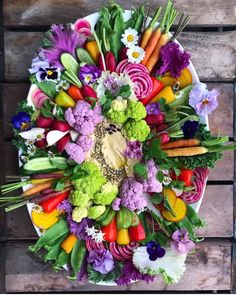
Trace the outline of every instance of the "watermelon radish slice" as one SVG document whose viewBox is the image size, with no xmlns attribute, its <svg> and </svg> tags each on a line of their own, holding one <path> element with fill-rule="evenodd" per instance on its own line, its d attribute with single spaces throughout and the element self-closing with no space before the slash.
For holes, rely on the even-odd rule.
<svg viewBox="0 0 236 295">
<path fill-rule="evenodd" d="M 134 92 L 136 96 L 140 101 L 148 96 L 149 96 L 152 91 L 153 87 L 153 84 L 149 74 L 148 74 L 144 72 L 137 72 L 137 73 L 130 75 L 130 78 L 134 84 Z"/>
<path fill-rule="evenodd" d="M 91 26 L 89 22 L 89 21 L 86 20 L 82 18 L 79 19 L 74 23 L 74 27 L 75 31 L 79 32 L 81 29 L 85 28 L 89 30 L 91 30 Z"/>
</svg>

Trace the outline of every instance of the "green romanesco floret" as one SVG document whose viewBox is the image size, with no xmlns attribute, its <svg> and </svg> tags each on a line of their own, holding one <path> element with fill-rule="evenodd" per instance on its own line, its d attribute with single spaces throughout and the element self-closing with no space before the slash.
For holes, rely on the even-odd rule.
<svg viewBox="0 0 236 295">
<path fill-rule="evenodd" d="M 93 202 L 97 204 L 106 205 L 107 205 L 111 204 L 114 199 L 115 199 L 118 194 L 118 188 L 117 186 L 112 184 L 111 182 L 108 182 L 102 186 L 100 192 L 96 193 L 94 196 Z"/>
<path fill-rule="evenodd" d="M 77 223 L 81 222 L 82 219 L 88 216 L 88 211 L 86 207 L 75 207 L 72 212 L 72 219 L 77 222 L 79 222 Z"/>
<path fill-rule="evenodd" d="M 93 199 L 94 194 L 100 191 L 101 186 L 107 182 L 106 178 L 103 175 L 99 168 L 95 163 L 91 162 L 85 162 L 81 165 L 81 169 L 88 171 L 88 175 L 82 178 L 73 181 L 72 184 L 74 185 L 75 189 L 82 192 L 90 197 L 90 199 Z"/>
<path fill-rule="evenodd" d="M 137 140 L 141 142 L 145 141 L 145 140 L 150 133 L 150 129 L 145 120 L 136 121 L 132 119 L 130 119 L 123 125 L 123 129 L 122 130 L 125 136 L 128 140 Z"/>
<path fill-rule="evenodd" d="M 141 102 L 133 100 L 129 100 L 127 109 L 126 111 L 127 117 L 135 120 L 138 121 L 146 117 L 147 113 L 146 114 L 146 110 L 144 106 Z"/>
<path fill-rule="evenodd" d="M 104 213 L 106 209 L 105 205 L 100 205 L 96 206 L 92 206 L 89 208 L 88 209 L 88 218 L 92 219 L 96 219 Z"/>
<path fill-rule="evenodd" d="M 80 190 L 76 190 L 75 192 L 74 190 L 70 192 L 69 200 L 72 205 L 77 206 L 85 207 L 89 206 L 90 202 L 90 197 L 89 195 L 85 193 Z"/>
</svg>

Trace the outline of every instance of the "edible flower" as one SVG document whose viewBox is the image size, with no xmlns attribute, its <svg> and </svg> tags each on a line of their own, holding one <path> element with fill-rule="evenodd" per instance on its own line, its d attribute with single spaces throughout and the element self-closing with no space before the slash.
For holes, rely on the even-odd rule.
<svg viewBox="0 0 236 295">
<path fill-rule="evenodd" d="M 196 121 L 186 121 L 181 128 L 183 132 L 184 136 L 184 138 L 188 139 L 193 138 L 198 130 L 199 126 L 199 123 Z"/>
<path fill-rule="evenodd" d="M 130 48 L 132 46 L 137 44 L 138 40 L 138 33 L 135 29 L 129 28 L 127 29 L 126 29 L 122 35 L 122 37 L 121 41 L 126 47 Z"/>
<path fill-rule="evenodd" d="M 79 78 L 85 83 L 83 84 L 89 85 L 95 83 L 100 76 L 101 76 L 102 72 L 97 66 L 93 65 L 84 65 L 84 66 L 80 68 Z"/>
<path fill-rule="evenodd" d="M 89 256 L 87 259 L 88 263 L 91 263 L 94 270 L 99 272 L 102 274 L 106 274 L 113 270 L 114 266 L 114 262 L 113 257 L 110 251 L 105 249 L 100 249 L 98 250 L 92 250 L 89 252 Z"/>
<path fill-rule="evenodd" d="M 160 246 L 156 241 L 151 241 L 147 243 L 147 252 L 149 255 L 149 259 L 153 261 L 157 260 L 157 258 L 159 258 L 164 257 L 165 253 L 165 249 Z"/>
<path fill-rule="evenodd" d="M 45 68 L 40 68 L 38 72 L 36 73 L 36 77 L 37 81 L 41 82 L 42 81 L 51 81 L 56 82 L 60 80 L 61 72 L 59 68 L 52 67 L 49 67 Z"/>
<path fill-rule="evenodd" d="M 143 60 L 145 56 L 145 52 L 144 49 L 138 46 L 130 46 L 132 47 L 128 48 L 127 53 L 128 61 L 132 63 L 136 63 L 138 64 Z"/>
<path fill-rule="evenodd" d="M 156 73 L 156 75 L 162 75 L 169 71 L 171 75 L 171 76 L 176 78 L 180 76 L 182 70 L 188 66 L 190 62 L 190 56 L 186 51 L 182 50 L 178 44 L 173 42 L 169 42 L 169 43 L 161 48 L 160 55 L 160 66 Z"/>
<path fill-rule="evenodd" d="M 194 250 L 195 246 L 194 242 L 188 239 L 188 231 L 185 229 L 179 229 L 181 230 L 176 230 L 172 235 L 171 248 L 181 253 L 186 254 Z"/>
<path fill-rule="evenodd" d="M 104 237 L 105 233 L 104 233 L 100 230 L 96 229 L 93 225 L 92 227 L 87 226 L 85 229 L 86 232 L 90 237 L 91 235 L 91 239 L 94 239 L 96 243 L 100 243 L 104 241 Z"/>
<path fill-rule="evenodd" d="M 43 51 L 40 51 L 36 57 L 32 60 L 31 68 L 29 70 L 30 74 L 34 74 L 38 72 L 40 69 L 44 69 L 50 67 L 49 63 L 46 59 L 45 55 L 44 55 Z"/>
<path fill-rule="evenodd" d="M 56 91 L 59 92 L 63 90 L 67 90 L 70 86 L 70 83 L 65 80 L 60 80 L 56 86 Z"/>
<path fill-rule="evenodd" d="M 22 131 L 25 131 L 30 129 L 31 127 L 31 118 L 29 114 L 25 112 L 19 112 L 19 113 L 13 116 L 11 120 L 11 123 L 15 129 Z"/>
<path fill-rule="evenodd" d="M 147 114 L 152 115 L 156 115 L 161 113 L 160 108 L 160 104 L 156 102 L 151 102 L 153 103 L 149 103 L 146 107 L 146 110 Z"/>
<path fill-rule="evenodd" d="M 129 141 L 127 144 L 127 146 L 124 152 L 124 154 L 127 158 L 134 159 L 138 159 L 142 158 L 143 155 L 142 150 L 142 144 L 138 141 Z"/>
<path fill-rule="evenodd" d="M 218 91 L 214 89 L 210 91 L 209 92 L 206 88 L 206 84 L 204 83 L 199 83 L 195 85 L 194 85 L 190 93 L 189 97 L 190 97 L 189 101 L 189 105 L 193 107 L 197 114 L 197 115 L 201 116 L 205 116 L 209 115 L 212 111 L 216 109 L 218 105 L 217 96 L 219 95 Z"/>
</svg>

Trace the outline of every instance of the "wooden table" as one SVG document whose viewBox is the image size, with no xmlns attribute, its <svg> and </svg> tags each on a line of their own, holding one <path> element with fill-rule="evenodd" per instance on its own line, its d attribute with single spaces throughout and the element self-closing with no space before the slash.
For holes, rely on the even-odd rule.
<svg viewBox="0 0 236 295">
<path fill-rule="evenodd" d="M 198 233 L 204 237 L 205 241 L 197 245 L 196 254 L 190 255 L 187 260 L 187 270 L 182 280 L 176 285 L 168 286 L 158 279 L 148 286 L 141 282 L 133 284 L 127 287 L 108 287 L 70 282 L 66 277 L 66 273 L 54 273 L 48 264 L 44 264 L 37 257 L 27 253 L 27 247 L 34 242 L 37 238 L 26 209 L 22 208 L 6 215 L 2 211 L 0 215 L 0 292 L 64 292 L 95 291 L 142 291 L 146 290 L 159 291 L 221 291 L 229 292 L 235 289 L 235 264 L 236 246 L 234 237 L 235 203 L 234 198 L 235 190 L 234 152 L 227 152 L 222 160 L 218 162 L 216 168 L 211 171 L 205 195 L 199 215 L 207 221 L 208 227 Z M 70 0 L 2 0 L 2 17 L 0 32 L 1 37 L 0 48 L 0 68 L 1 110 L 1 130 L 2 134 L 0 144 L 1 166 L 1 179 L 4 183 L 5 176 L 17 174 L 17 152 L 11 144 L 12 133 L 9 124 L 10 117 L 15 113 L 17 104 L 20 100 L 25 99 L 30 85 L 28 81 L 28 69 L 34 55 L 34 51 L 40 44 L 43 33 L 51 23 L 67 23 L 95 11 L 106 1 L 98 0 L 94 1 Z M 235 140 L 235 105 L 234 86 L 236 55 L 236 39 L 235 14 L 236 4 L 234 0 L 223 1 L 219 0 L 176 0 L 176 6 L 182 11 L 187 13 L 192 17 L 189 25 L 179 40 L 182 44 L 191 54 L 193 63 L 202 81 L 207 83 L 210 88 L 215 88 L 220 92 L 219 99 L 219 107 L 210 118 L 210 125 L 215 134 L 219 131 L 223 135 L 229 135 L 231 140 Z M 151 6 L 162 4 L 166 1 L 152 1 Z M 117 1 L 123 3 L 125 7 L 129 8 L 129 1 Z M 136 5 L 142 1 L 134 1 Z"/>
</svg>

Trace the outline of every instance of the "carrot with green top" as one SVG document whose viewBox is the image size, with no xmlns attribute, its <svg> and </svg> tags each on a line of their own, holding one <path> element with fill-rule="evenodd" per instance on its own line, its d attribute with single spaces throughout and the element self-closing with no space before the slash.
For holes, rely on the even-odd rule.
<svg viewBox="0 0 236 295">
<path fill-rule="evenodd" d="M 51 187 L 53 182 L 52 180 L 49 181 L 37 184 L 23 192 L 22 196 L 26 197 L 37 194 L 38 193 L 44 190 L 45 189 L 47 189 Z"/>
<path fill-rule="evenodd" d="M 204 147 L 196 146 L 198 147 L 191 147 L 181 148 L 169 149 L 164 151 L 168 156 L 169 157 L 176 157 L 185 156 L 183 157 L 190 156 L 194 156 L 204 154 L 208 152 L 208 149 Z"/>
<path fill-rule="evenodd" d="M 165 150 L 178 148 L 187 147 L 191 147 L 198 146 L 200 145 L 200 141 L 196 139 L 182 139 L 178 140 L 171 142 L 166 143 L 161 146 L 162 149 Z"/>
<path fill-rule="evenodd" d="M 147 29 L 144 31 L 141 42 L 140 47 L 142 47 L 144 50 L 145 48 L 146 47 L 149 40 L 153 32 L 154 25 L 155 25 L 160 15 L 162 9 L 161 7 L 157 9 L 155 14 Z"/>
</svg>

